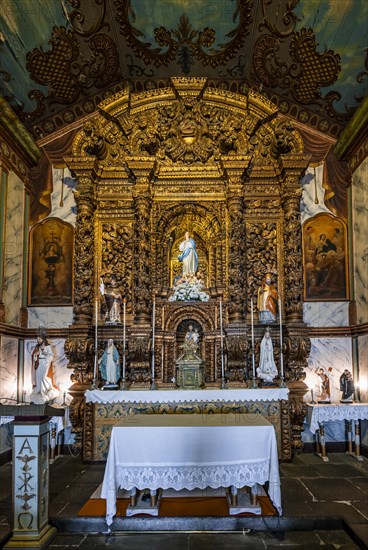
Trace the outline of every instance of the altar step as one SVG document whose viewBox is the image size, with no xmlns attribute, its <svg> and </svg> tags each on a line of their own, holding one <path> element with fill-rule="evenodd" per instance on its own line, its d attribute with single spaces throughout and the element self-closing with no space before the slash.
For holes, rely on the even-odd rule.
<svg viewBox="0 0 368 550">
<path fill-rule="evenodd" d="M 208 488 L 204 490 L 197 489 L 176 491 L 171 489 L 160 492 L 159 506 L 153 514 L 145 502 L 144 493 L 141 494 L 136 510 L 130 507 L 129 492 L 120 489 L 118 493 L 116 518 L 130 516 L 142 517 L 148 514 L 161 518 L 169 517 L 173 518 L 184 517 L 225 517 L 230 515 L 228 497 L 225 489 L 214 489 Z M 231 515 L 241 516 L 258 514 L 264 516 L 278 515 L 263 488 L 259 485 L 259 506 L 251 507 L 250 502 L 244 503 L 248 496 L 239 491 L 239 508 L 231 510 Z M 105 517 L 106 509 L 106 501 L 101 498 L 101 483 L 78 513 L 78 517 Z M 241 511 L 240 505 L 244 506 L 247 511 Z M 149 492 L 146 490 L 147 496 L 149 500 Z"/>
</svg>

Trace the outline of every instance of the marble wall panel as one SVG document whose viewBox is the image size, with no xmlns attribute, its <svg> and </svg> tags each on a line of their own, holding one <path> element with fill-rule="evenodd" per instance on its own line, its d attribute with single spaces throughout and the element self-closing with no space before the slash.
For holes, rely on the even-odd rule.
<svg viewBox="0 0 368 550">
<path fill-rule="evenodd" d="M 313 327 L 326 327 L 349 326 L 349 302 L 305 302 L 303 305 L 303 318 L 304 322 Z"/>
<path fill-rule="evenodd" d="M 355 172 L 352 179 L 353 226 L 354 265 L 354 274 L 355 296 L 357 307 L 357 320 L 358 324 L 364 323 L 368 322 L 368 225 L 368 194 L 367 190 L 368 174 L 368 158 Z"/>
<path fill-rule="evenodd" d="M 8 177 L 7 202 L 6 208 L 5 231 L 4 262 L 4 292 L 3 299 L 5 307 L 5 322 L 14 325 L 18 325 L 19 321 L 19 312 L 21 305 L 22 270 L 23 242 L 24 190 L 23 184 L 20 180 L 14 173 L 10 173 Z"/>
<path fill-rule="evenodd" d="M 4 398 L 11 399 L 16 401 L 17 395 L 17 384 L 18 362 L 18 342 L 16 338 L 9 337 L 4 335 L 0 335 L 0 398 Z"/>
<path fill-rule="evenodd" d="M 1 335 L 0 336 L 0 399 L 5 402 L 6 399 L 10 399 L 9 403 L 12 404 L 16 403 L 17 397 L 18 358 L 18 344 L 17 339 Z M 10 449 L 12 445 L 12 430 L 10 424 L 3 424 L 0 428 L 0 453 L 4 452 Z"/>
<path fill-rule="evenodd" d="M 57 169 L 53 168 L 53 191 L 51 195 L 51 212 L 49 216 L 60 218 L 74 226 L 76 221 L 76 208 L 73 191 L 76 186 L 76 180 L 72 178 L 68 169 Z"/>
<path fill-rule="evenodd" d="M 72 306 L 62 307 L 51 306 L 49 307 L 28 307 L 28 328 L 36 328 L 45 327 L 46 329 L 53 328 L 64 328 L 72 324 L 73 320 L 73 310 Z"/>
</svg>

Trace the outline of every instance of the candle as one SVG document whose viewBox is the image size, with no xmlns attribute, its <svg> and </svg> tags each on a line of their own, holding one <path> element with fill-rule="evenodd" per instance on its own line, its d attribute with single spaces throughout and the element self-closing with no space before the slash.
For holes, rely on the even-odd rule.
<svg viewBox="0 0 368 550">
<path fill-rule="evenodd" d="M 155 296 L 153 299 L 152 321 L 152 384 L 154 384 L 155 374 L 155 356 L 154 358 L 155 350 Z"/>
<path fill-rule="evenodd" d="M 125 383 L 126 373 L 126 300 L 124 297 L 123 304 L 123 384 Z"/>
<path fill-rule="evenodd" d="M 254 310 L 253 299 L 251 299 L 251 329 L 252 349 L 252 371 L 254 381 L 256 377 L 255 362 L 255 356 L 254 352 L 255 352 L 254 332 Z"/>
<path fill-rule="evenodd" d="M 282 324 L 282 315 L 281 298 L 279 298 L 279 313 L 280 333 L 280 375 L 282 379 L 284 376 L 283 356 L 283 343 Z"/>
<path fill-rule="evenodd" d="M 94 384 L 97 378 L 97 362 L 98 342 L 98 301 L 96 298 L 95 305 L 95 348 L 94 367 L 93 378 L 93 382 Z"/>
</svg>

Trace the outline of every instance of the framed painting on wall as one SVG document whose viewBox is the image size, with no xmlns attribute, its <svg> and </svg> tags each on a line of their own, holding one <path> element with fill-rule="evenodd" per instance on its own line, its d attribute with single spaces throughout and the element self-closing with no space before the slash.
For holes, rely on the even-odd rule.
<svg viewBox="0 0 368 550">
<path fill-rule="evenodd" d="M 308 220 L 303 224 L 303 257 L 304 279 L 304 297 L 306 301 L 340 301 L 349 299 L 348 274 L 347 251 L 347 231 L 345 223 L 340 219 L 328 214 L 320 214 Z"/>
<path fill-rule="evenodd" d="M 72 305 L 72 297 L 73 282 L 72 277 L 73 255 L 73 228 L 70 224 L 59 219 L 51 217 L 39 222 L 31 229 L 30 236 L 29 265 L 28 306 L 49 306 L 54 305 L 63 306 Z"/>
</svg>

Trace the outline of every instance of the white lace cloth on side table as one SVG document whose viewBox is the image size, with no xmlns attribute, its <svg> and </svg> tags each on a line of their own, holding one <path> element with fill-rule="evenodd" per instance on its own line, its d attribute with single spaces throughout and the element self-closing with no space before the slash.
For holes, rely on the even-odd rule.
<svg viewBox="0 0 368 550">
<path fill-rule="evenodd" d="M 319 428 L 319 424 L 326 423 L 331 421 L 354 420 L 359 420 L 368 419 L 368 403 L 358 403 L 346 404 L 340 403 L 342 404 L 329 404 L 307 405 L 307 421 L 310 426 L 311 433 L 315 433 Z"/>
<path fill-rule="evenodd" d="M 273 426 L 263 418 L 256 415 L 193 415 L 139 415 L 130 418 L 131 423 L 136 419 L 137 424 L 125 425 L 121 423 L 113 428 L 102 488 L 101 497 L 106 499 L 106 522 L 110 525 L 116 512 L 116 497 L 118 488 L 128 489 L 172 489 L 216 488 L 234 486 L 238 488 L 269 482 L 269 496 L 280 514 L 282 513 L 280 481 L 276 438 Z M 155 418 L 166 425 L 153 425 Z M 251 417 L 251 423 L 245 421 L 245 417 Z M 149 422 L 149 426 L 141 425 Z"/>
</svg>

